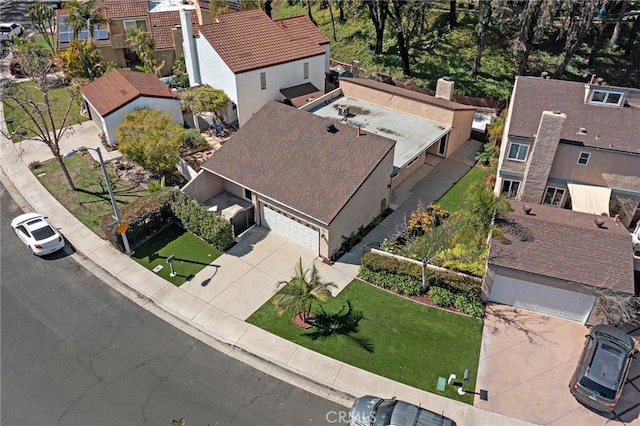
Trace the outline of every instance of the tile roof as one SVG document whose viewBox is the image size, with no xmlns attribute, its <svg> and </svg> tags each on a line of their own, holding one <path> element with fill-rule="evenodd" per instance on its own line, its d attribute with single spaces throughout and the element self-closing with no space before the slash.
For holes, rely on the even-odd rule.
<svg viewBox="0 0 640 426">
<path fill-rule="evenodd" d="M 349 82 L 397 96 L 398 96 L 450 110 L 477 110 L 475 106 L 466 105 L 429 95 L 402 88 L 389 84 L 370 79 L 344 77 L 340 77 L 340 80 L 344 80 Z"/>
<path fill-rule="evenodd" d="M 102 117 L 106 116 L 139 97 L 143 96 L 148 97 L 173 99 L 175 97 L 170 88 L 153 75 L 146 73 L 136 71 L 122 70 L 114 70 L 84 86 L 80 90 L 83 95 Z"/>
<path fill-rule="evenodd" d="M 537 131 L 543 111 L 559 111 L 567 115 L 561 134 L 563 140 L 587 146 L 629 152 L 640 153 L 640 107 L 614 107 L 585 104 L 585 83 L 520 76 L 516 78 L 514 95 L 512 99 L 513 109 L 509 131 L 510 135 L 533 138 Z M 587 129 L 587 135 L 576 134 L 581 127 Z"/>
<path fill-rule="evenodd" d="M 152 37 L 155 43 L 156 49 L 170 49 L 175 48 L 172 30 L 176 26 L 181 24 L 179 11 L 166 11 L 149 13 L 148 18 L 150 27 L 149 29 Z M 196 10 L 189 10 L 193 24 L 194 32 L 196 30 L 198 19 Z"/>
<path fill-rule="evenodd" d="M 634 294 L 634 265 L 631 240 L 629 232 L 623 225 L 616 226 L 612 217 L 602 217 L 606 224 L 601 228 L 596 226 L 594 220 L 600 216 L 547 206 L 534 204 L 530 216 L 523 212 L 524 201 L 510 200 L 512 210 L 496 223 L 502 227 L 505 235 L 505 241 L 492 240 L 489 256 L 489 264 L 527 272 L 560 280 L 597 287 L 604 287 L 627 293 Z"/>
<path fill-rule="evenodd" d="M 290 40 L 296 40 L 304 38 L 308 38 L 319 45 L 328 44 L 331 42 L 326 35 L 308 19 L 305 15 L 275 20 L 273 22 L 287 34 Z"/>
<path fill-rule="evenodd" d="M 310 113 L 271 100 L 262 108 L 225 143 L 202 167 L 207 170 L 250 189 L 255 192 L 326 224 L 331 222 L 394 146 L 395 141 L 366 132 L 358 138 L 356 129 L 340 123 L 334 123 Z M 328 132 L 325 126 L 330 122 L 339 130 L 334 133 Z"/>
<path fill-rule="evenodd" d="M 140 17 L 146 17 L 148 13 L 148 0 L 104 0 L 105 18 L 110 19 L 116 19 Z"/>
<path fill-rule="evenodd" d="M 306 37 L 292 41 L 287 33 L 279 27 L 260 9 L 252 9 L 235 12 L 224 13 L 217 16 L 217 22 L 198 27 L 200 32 L 232 71 L 236 74 L 302 59 L 325 54 L 324 49 Z"/>
</svg>

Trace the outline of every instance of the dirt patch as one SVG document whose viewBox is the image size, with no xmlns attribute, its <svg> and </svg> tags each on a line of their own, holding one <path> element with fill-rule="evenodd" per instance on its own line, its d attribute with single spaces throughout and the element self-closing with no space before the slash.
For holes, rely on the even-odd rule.
<svg viewBox="0 0 640 426">
<path fill-rule="evenodd" d="M 303 319 L 302 312 L 298 312 L 300 313 L 295 314 L 292 319 L 294 324 L 298 327 L 305 330 L 310 328 L 313 327 L 315 320 L 315 314 L 311 313 L 308 317 L 306 321 Z"/>
</svg>

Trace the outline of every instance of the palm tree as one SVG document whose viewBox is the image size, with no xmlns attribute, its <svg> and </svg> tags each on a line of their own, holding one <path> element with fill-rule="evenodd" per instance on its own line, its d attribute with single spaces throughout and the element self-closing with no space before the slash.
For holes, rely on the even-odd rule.
<svg viewBox="0 0 640 426">
<path fill-rule="evenodd" d="M 142 66 L 136 67 L 141 71 L 159 76 L 161 69 L 164 65 L 164 61 L 160 62 L 155 54 L 155 43 L 149 34 L 143 28 L 139 27 L 126 33 L 126 42 L 129 44 L 131 51 L 135 53 L 142 63 Z"/>
<path fill-rule="evenodd" d="M 98 9 L 95 8 L 95 0 L 79 1 L 75 0 L 64 5 L 69 12 L 67 18 L 67 23 L 73 27 L 73 35 L 74 39 L 77 39 L 80 32 L 85 28 L 89 33 L 90 39 L 94 39 L 95 30 L 96 26 L 108 23 L 108 20 L 103 17 Z"/>
<path fill-rule="evenodd" d="M 311 321 L 311 311 L 314 300 L 324 302 L 331 294 L 328 287 L 337 287 L 333 282 L 322 282 L 314 263 L 310 269 L 303 268 L 302 259 L 300 258 L 294 269 L 294 276 L 288 281 L 281 281 L 276 284 L 278 288 L 283 287 L 281 291 L 272 299 L 272 303 L 276 306 L 278 315 L 282 315 L 286 311 L 291 308 L 297 309 L 297 313 L 306 323 Z"/>
</svg>

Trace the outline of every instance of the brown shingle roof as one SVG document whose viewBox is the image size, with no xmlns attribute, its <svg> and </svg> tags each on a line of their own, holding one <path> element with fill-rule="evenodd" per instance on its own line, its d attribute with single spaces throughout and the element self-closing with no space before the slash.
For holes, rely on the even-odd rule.
<svg viewBox="0 0 640 426">
<path fill-rule="evenodd" d="M 339 130 L 334 133 L 326 131 L 327 120 L 310 113 L 271 100 L 262 108 L 225 143 L 202 167 L 207 170 L 246 187 L 255 192 L 326 224 L 331 222 L 394 146 L 395 142 L 390 139 L 367 133 L 358 138 L 356 129 L 340 123 L 331 123 Z"/>
<path fill-rule="evenodd" d="M 125 18 L 146 17 L 148 13 L 148 0 L 105 0 L 104 4 L 105 10 L 104 17 L 108 19 L 120 19 Z"/>
<path fill-rule="evenodd" d="M 476 107 L 462 104 L 445 99 L 439 98 L 399 87 L 370 79 L 356 78 L 342 77 L 339 79 L 355 84 L 398 96 L 417 101 L 422 103 L 429 104 L 450 110 L 476 110 Z"/>
<path fill-rule="evenodd" d="M 640 142 L 638 138 L 640 131 L 640 108 L 627 107 L 622 108 L 585 104 L 585 83 L 520 76 L 516 78 L 515 92 L 512 100 L 513 109 L 509 131 L 510 135 L 532 138 L 537 132 L 543 110 L 564 112 L 567 117 L 562 130 L 562 139 L 588 146 L 630 152 L 640 153 Z M 577 135 L 579 128 L 587 128 L 587 135 Z"/>
<path fill-rule="evenodd" d="M 309 20 L 307 16 L 302 15 L 299 16 L 275 20 L 276 25 L 287 33 L 290 40 L 296 40 L 304 38 L 308 38 L 319 45 L 328 44 L 331 42 L 324 33 Z"/>
<path fill-rule="evenodd" d="M 568 282 L 608 288 L 632 294 L 634 293 L 634 270 L 631 240 L 628 230 L 622 225 L 616 226 L 612 218 L 604 217 L 605 224 L 601 229 L 595 225 L 594 220 L 600 216 L 547 206 L 534 204 L 530 215 L 525 214 L 522 208 L 525 203 L 510 199 L 512 209 L 503 220 L 496 221 L 504 229 L 505 241 L 492 240 L 489 256 L 489 263 L 495 265 L 561 280 Z"/>
<path fill-rule="evenodd" d="M 217 22 L 198 27 L 200 32 L 231 70 L 235 74 L 325 54 L 324 50 L 317 44 L 306 38 L 293 41 L 288 37 L 287 33 L 280 28 L 260 9 L 247 10 L 222 14 L 217 16 Z"/>
<path fill-rule="evenodd" d="M 149 13 L 148 17 L 150 26 L 150 33 L 155 43 L 156 49 L 170 49 L 175 47 L 172 30 L 175 26 L 180 24 L 180 18 L 179 11 L 164 11 L 162 12 L 155 12 Z M 197 11 L 193 9 L 189 11 L 195 32 L 198 20 Z"/>
<path fill-rule="evenodd" d="M 81 92 L 83 95 L 102 117 L 106 116 L 123 106 L 141 96 L 159 98 L 167 98 L 171 99 L 176 98 L 170 88 L 153 75 L 141 72 L 125 70 L 113 70 L 81 88 Z"/>
</svg>

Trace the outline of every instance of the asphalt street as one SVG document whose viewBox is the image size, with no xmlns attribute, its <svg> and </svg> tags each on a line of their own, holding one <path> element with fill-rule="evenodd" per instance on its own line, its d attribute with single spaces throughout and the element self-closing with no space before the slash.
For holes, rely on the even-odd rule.
<svg viewBox="0 0 640 426">
<path fill-rule="evenodd" d="M 343 424 L 346 408 L 304 391 L 259 371 L 206 345 L 156 317 L 113 290 L 86 270 L 70 256 L 71 249 L 42 259 L 33 256 L 11 231 L 10 220 L 22 212 L 2 185 L 0 197 L 1 358 L 1 421 L 2 426 L 43 425 L 170 425 L 172 419 L 185 418 L 187 425 L 260 425 Z"/>
</svg>

